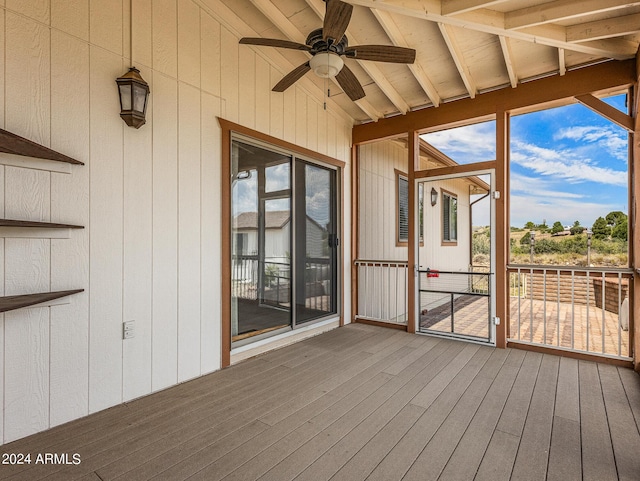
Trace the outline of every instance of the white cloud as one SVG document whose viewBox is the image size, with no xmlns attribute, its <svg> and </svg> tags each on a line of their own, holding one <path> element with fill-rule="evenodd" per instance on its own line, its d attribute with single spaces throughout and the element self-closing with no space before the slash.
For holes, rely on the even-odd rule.
<svg viewBox="0 0 640 481">
<path fill-rule="evenodd" d="M 543 199 L 553 198 L 576 199 L 585 198 L 583 194 L 574 193 L 553 189 L 555 183 L 549 182 L 540 178 L 535 178 L 513 173 L 511 173 L 510 180 L 510 189 L 512 193 L 522 193 Z"/>
<path fill-rule="evenodd" d="M 574 126 L 562 129 L 554 136 L 554 140 L 559 140 L 568 139 L 577 142 L 581 142 L 590 144 L 594 144 L 602 148 L 615 158 L 625 162 L 628 160 L 628 140 L 627 135 L 622 129 L 612 126 Z"/>
<path fill-rule="evenodd" d="M 541 147 L 517 140 L 512 140 L 512 146 L 511 161 L 540 174 L 575 183 L 588 181 L 611 185 L 627 186 L 627 172 L 594 165 L 591 159 L 580 157 L 572 149 L 562 150 L 555 150 Z"/>
<path fill-rule="evenodd" d="M 495 126 L 495 122 L 491 121 L 425 134 L 421 136 L 424 140 L 461 164 L 491 160 L 495 159 L 496 151 L 495 143 L 496 139 Z"/>
</svg>

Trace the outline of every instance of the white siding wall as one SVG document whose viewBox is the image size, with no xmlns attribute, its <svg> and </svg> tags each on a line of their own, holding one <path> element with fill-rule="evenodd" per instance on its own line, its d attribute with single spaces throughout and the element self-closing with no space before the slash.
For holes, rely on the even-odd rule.
<svg viewBox="0 0 640 481">
<path fill-rule="evenodd" d="M 266 49 L 238 48 L 242 19 L 221 17 L 225 9 L 202 8 L 191 0 L 134 0 L 133 61 L 152 88 L 145 126 L 138 130 L 127 128 L 120 118 L 115 79 L 129 68 L 129 2 L 125 0 L 44 0 L 38 1 L 0 0 L 0 46 L 5 60 L 0 75 L 0 127 L 84 161 L 85 167 L 17 163 L 4 153 L 0 157 L 0 214 L 9 218 L 82 224 L 86 229 L 72 231 L 69 239 L 50 239 L 48 232 L 37 232 L 38 238 L 0 238 L 0 294 L 8 295 L 83 287 L 86 291 L 54 306 L 30 308 L 0 315 L 0 398 L 4 400 L 0 430 L 0 441 L 7 442 L 220 368 L 220 133 L 216 115 L 348 162 L 350 153 L 351 121 L 341 112 L 323 111 L 321 94 L 297 86 L 282 94 L 271 93 L 270 88 L 286 71 L 268 61 Z M 136 321 L 136 338 L 121 340 L 122 321 Z M 349 319 L 350 289 L 345 278 L 345 319 Z M 348 166 L 344 178 L 348 200 L 350 183 Z M 344 224 L 350 225 L 350 209 L 344 207 Z M 342 245 L 350 245 L 348 228 Z"/>
<path fill-rule="evenodd" d="M 407 261 L 408 251 L 406 246 L 397 246 L 396 237 L 396 224 L 397 220 L 396 205 L 396 176 L 394 168 L 406 174 L 408 170 L 407 151 L 396 143 L 389 141 L 383 141 L 359 146 L 359 172 L 360 176 L 359 199 L 359 259 Z"/>
<path fill-rule="evenodd" d="M 359 171 L 360 175 L 359 194 L 359 260 L 407 260 L 407 246 L 397 246 L 396 237 L 397 210 L 396 195 L 396 170 L 406 173 L 408 169 L 408 152 L 400 144 L 390 141 L 385 141 L 359 146 Z M 429 268 L 450 271 L 467 271 L 470 263 L 469 182 L 459 179 L 426 182 L 424 192 L 424 245 L 419 248 L 419 264 L 421 269 Z M 405 322 L 406 279 L 401 271 L 395 268 L 364 266 L 359 269 L 359 315 L 394 322 Z M 442 189 L 457 195 L 458 204 L 457 245 L 446 245 L 442 243 Z M 432 187 L 438 191 L 438 202 L 433 208 L 430 203 L 430 192 Z M 460 282 L 467 283 L 465 277 Z"/>
<path fill-rule="evenodd" d="M 425 182 L 424 218 L 425 240 L 424 245 L 419 250 L 419 263 L 421 267 L 449 271 L 467 271 L 470 263 L 470 249 L 471 235 L 469 223 L 469 183 L 461 179 L 449 179 L 449 180 Z M 457 195 L 458 208 L 457 231 L 458 242 L 454 245 L 442 243 L 443 234 L 442 219 L 442 204 L 443 198 L 442 189 Z M 438 193 L 437 204 L 432 207 L 430 201 L 430 193 L 432 186 Z"/>
</svg>

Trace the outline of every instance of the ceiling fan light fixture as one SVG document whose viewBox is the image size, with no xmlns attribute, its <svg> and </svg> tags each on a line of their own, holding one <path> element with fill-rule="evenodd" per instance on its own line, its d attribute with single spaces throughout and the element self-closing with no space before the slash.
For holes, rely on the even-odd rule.
<svg viewBox="0 0 640 481">
<path fill-rule="evenodd" d="M 322 78 L 333 78 L 340 72 L 344 65 L 343 59 L 337 54 L 330 52 L 319 52 L 309 60 L 309 65 L 316 75 Z"/>
</svg>

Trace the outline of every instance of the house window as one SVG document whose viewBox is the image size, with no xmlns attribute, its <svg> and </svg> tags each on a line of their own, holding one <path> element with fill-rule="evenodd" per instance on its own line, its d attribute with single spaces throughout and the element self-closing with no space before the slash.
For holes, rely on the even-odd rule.
<svg viewBox="0 0 640 481">
<path fill-rule="evenodd" d="M 404 174 L 396 170 L 396 190 L 397 196 L 396 200 L 397 210 L 397 223 L 396 227 L 397 237 L 396 241 L 397 245 L 406 245 L 408 241 L 408 179 Z M 423 235 L 424 231 L 423 222 L 423 184 L 418 184 L 418 199 L 419 203 L 418 210 L 418 221 L 419 239 L 422 246 L 423 243 Z"/>
<path fill-rule="evenodd" d="M 248 233 L 236 233 L 235 251 L 237 255 L 248 255 Z"/>
<path fill-rule="evenodd" d="M 457 243 L 457 197 L 453 194 L 442 190 L 443 226 L 443 242 L 448 243 Z"/>
<path fill-rule="evenodd" d="M 408 241 L 408 179 L 404 176 L 398 173 L 396 177 L 397 205 L 397 244 L 406 244 Z"/>
</svg>

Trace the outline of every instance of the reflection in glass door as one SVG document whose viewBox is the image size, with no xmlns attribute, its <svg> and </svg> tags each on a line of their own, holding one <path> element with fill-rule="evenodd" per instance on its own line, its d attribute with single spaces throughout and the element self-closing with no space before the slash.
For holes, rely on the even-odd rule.
<svg viewBox="0 0 640 481">
<path fill-rule="evenodd" d="M 232 143 L 232 227 L 231 246 L 232 260 L 231 324 L 232 344 L 239 345 L 291 329 L 299 325 L 337 313 L 337 252 L 338 244 L 336 215 L 337 209 L 336 170 L 320 166 L 235 138 Z"/>
<path fill-rule="evenodd" d="M 296 165 L 295 189 L 296 193 L 296 230 L 295 234 L 296 256 L 296 272 L 303 274 L 297 276 L 295 285 L 296 313 L 296 325 L 336 312 L 336 284 L 335 280 L 338 240 L 336 232 L 335 209 L 336 192 L 335 171 L 298 161 Z"/>
<path fill-rule="evenodd" d="M 232 145 L 232 263 L 232 340 L 236 342 L 259 335 L 291 326 L 290 249 L 291 198 L 290 179 L 291 157 L 269 151 L 265 149 L 235 140 Z"/>
</svg>

